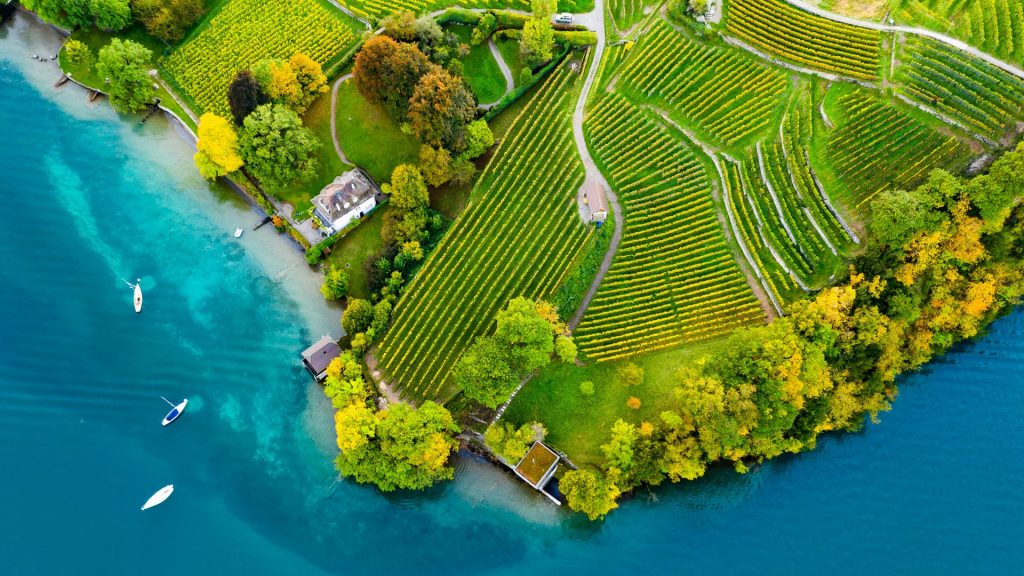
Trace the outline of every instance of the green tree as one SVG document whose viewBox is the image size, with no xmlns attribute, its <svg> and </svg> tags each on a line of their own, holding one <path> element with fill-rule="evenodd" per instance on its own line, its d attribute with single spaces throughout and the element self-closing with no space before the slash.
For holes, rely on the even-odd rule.
<svg viewBox="0 0 1024 576">
<path fill-rule="evenodd" d="M 391 182 L 382 187 L 384 192 L 390 196 L 390 203 L 393 208 L 404 211 L 412 210 L 429 207 L 429 193 L 422 174 L 416 166 L 408 164 L 397 165 L 392 173 Z"/>
<path fill-rule="evenodd" d="M 592 397 L 595 393 L 595 387 L 594 382 L 588 380 L 580 383 L 579 388 L 580 393 L 585 397 Z"/>
<path fill-rule="evenodd" d="M 554 349 L 554 328 L 538 311 L 534 302 L 522 297 L 517 297 L 509 302 L 505 309 L 498 312 L 496 319 L 497 323 L 495 339 L 506 351 L 509 364 L 516 373 L 524 376 L 528 373 L 547 364 Z"/>
<path fill-rule="evenodd" d="M 508 364 L 507 355 L 501 344 L 494 337 L 480 337 L 462 354 L 454 370 L 455 382 L 467 397 L 493 409 L 506 401 L 520 380 Z"/>
<path fill-rule="evenodd" d="M 897 247 L 901 247 L 914 235 L 921 231 L 932 230 L 941 223 L 942 219 L 940 215 L 932 210 L 931 201 L 923 195 L 913 191 L 895 190 L 880 193 L 871 204 L 872 216 L 869 227 L 874 238 L 881 243 Z"/>
<path fill-rule="evenodd" d="M 644 381 L 644 370 L 636 364 L 631 362 L 626 362 L 618 367 L 616 371 L 616 380 L 622 385 L 628 387 L 641 385 Z"/>
<path fill-rule="evenodd" d="M 497 29 L 497 22 L 496 18 L 493 14 L 488 12 L 482 15 L 471 35 L 471 44 L 475 46 L 486 42 Z"/>
<path fill-rule="evenodd" d="M 520 40 L 520 57 L 530 68 L 534 68 L 550 60 L 554 53 L 554 32 L 550 21 L 546 18 L 535 17 L 528 20 L 524 26 Z"/>
<path fill-rule="evenodd" d="M 587 470 L 581 469 L 579 470 L 571 470 L 564 475 L 559 484 L 560 491 L 565 495 L 569 506 L 572 510 L 584 513 L 593 521 L 602 518 L 617 506 L 616 500 L 621 492 L 614 483 Z"/>
<path fill-rule="evenodd" d="M 348 272 L 343 268 L 335 266 L 329 266 L 325 272 L 324 279 L 320 289 L 323 296 L 329 300 L 339 300 L 347 296 L 349 291 L 350 279 Z"/>
<path fill-rule="evenodd" d="M 558 5 L 558 0 L 531 0 L 531 10 L 535 17 L 540 18 L 549 18 L 556 12 Z"/>
<path fill-rule="evenodd" d="M 464 186 L 471 183 L 477 172 L 476 166 L 468 158 L 458 157 L 452 161 L 450 172 L 450 177 L 449 182 L 458 186 Z"/>
<path fill-rule="evenodd" d="M 462 78 L 440 68 L 436 68 L 422 76 L 409 101 L 409 117 L 413 131 L 422 143 L 435 147 L 443 147 L 455 153 L 463 151 L 467 145 L 467 125 L 474 120 L 476 112 L 476 101 L 472 92 L 465 84 Z"/>
<path fill-rule="evenodd" d="M 64 51 L 68 64 L 73 67 L 80 68 L 87 71 L 92 68 L 95 62 L 94 56 L 92 52 L 86 44 L 78 40 L 70 39 L 64 44 Z"/>
<path fill-rule="evenodd" d="M 420 149 L 419 159 L 420 163 L 419 165 L 424 178 L 429 185 L 435 187 L 441 186 L 448 181 L 451 175 L 451 156 L 448 151 L 443 148 L 434 148 L 423 144 Z"/>
<path fill-rule="evenodd" d="M 237 73 L 228 88 L 228 100 L 234 120 L 237 125 L 242 125 L 246 117 L 262 105 L 269 103 L 270 99 L 259 82 L 250 70 L 244 70 Z"/>
<path fill-rule="evenodd" d="M 494 135 L 486 121 L 481 119 L 471 122 L 467 127 L 467 145 L 462 157 L 471 158 L 477 158 L 486 152 L 495 142 Z"/>
<path fill-rule="evenodd" d="M 137 20 L 144 25 L 148 32 L 167 42 L 172 43 L 179 41 L 185 33 L 205 12 L 205 6 L 203 0 L 132 0 L 132 8 Z"/>
<path fill-rule="evenodd" d="M 89 0 L 90 11 L 95 20 L 96 27 L 108 31 L 118 31 L 123 29 L 130 25 L 132 21 L 132 11 L 128 0 Z"/>
<path fill-rule="evenodd" d="M 259 107 L 245 118 L 240 139 L 241 154 L 246 166 L 262 182 L 273 189 L 283 188 L 295 180 L 305 181 L 315 175 L 318 168 L 318 154 L 321 144 L 314 133 L 304 126 L 294 110 L 279 104 L 268 104 Z"/>
<path fill-rule="evenodd" d="M 374 318 L 374 308 L 367 300 L 358 298 L 350 298 L 344 311 L 341 320 L 341 325 L 346 333 L 352 335 L 366 330 L 372 325 Z"/>
<path fill-rule="evenodd" d="M 555 354 L 562 362 L 569 363 L 573 363 L 576 361 L 577 353 L 577 347 L 572 338 L 564 335 L 558 335 L 555 341 Z"/>
<path fill-rule="evenodd" d="M 415 13 L 410 10 L 398 10 L 387 16 L 382 19 L 381 24 L 384 34 L 392 38 L 401 42 L 412 42 L 416 37 L 416 25 L 417 19 Z"/>
<path fill-rule="evenodd" d="M 151 51 L 135 41 L 113 38 L 111 43 L 100 50 L 96 69 L 99 74 L 109 79 L 109 83 L 105 88 L 108 93 L 111 103 L 116 109 L 126 112 L 134 112 L 142 109 L 151 102 L 155 93 L 154 80 L 147 72 L 152 58 Z"/>
<path fill-rule="evenodd" d="M 336 460 L 336 466 L 342 476 L 352 478 L 361 483 L 371 483 L 386 492 L 398 489 L 425 489 L 440 480 L 450 480 L 453 476 L 453 470 L 449 464 L 449 457 L 458 445 L 455 436 L 460 430 L 447 410 L 433 402 L 427 401 L 417 409 L 403 403 L 395 404 L 376 414 L 358 403 L 336 414 L 336 425 L 341 453 Z"/>
</svg>

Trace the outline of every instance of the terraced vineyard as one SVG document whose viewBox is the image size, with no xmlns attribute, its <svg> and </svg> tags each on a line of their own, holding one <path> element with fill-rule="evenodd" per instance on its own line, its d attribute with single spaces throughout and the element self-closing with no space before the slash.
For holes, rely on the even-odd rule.
<svg viewBox="0 0 1024 576">
<path fill-rule="evenodd" d="M 421 14 L 456 5 L 465 8 L 481 9 L 492 8 L 499 8 L 529 11 L 531 7 L 529 0 L 339 0 L 344 5 L 357 15 L 375 22 L 388 15 L 400 10 L 410 10 L 417 14 Z M 557 9 L 561 12 L 579 12 L 591 10 L 593 4 L 592 0 L 559 0 Z"/>
<path fill-rule="evenodd" d="M 168 56 L 163 64 L 175 83 L 193 102 L 197 112 L 211 111 L 223 115 L 228 115 L 227 87 L 236 73 L 266 58 L 288 58 L 299 50 L 324 66 L 351 48 L 357 40 L 353 21 L 336 9 L 316 0 L 291 0 L 286 3 L 255 0 L 229 0 L 202 25 L 199 32 Z"/>
<path fill-rule="evenodd" d="M 878 80 L 881 60 L 881 34 L 876 31 L 844 24 L 819 17 L 794 7 L 780 0 L 729 0 L 725 14 L 727 31 L 745 41 L 772 54 L 807 67 L 858 79 L 872 81 Z"/>
<path fill-rule="evenodd" d="M 768 130 L 777 119 L 789 84 L 784 74 L 761 63 L 736 49 L 708 46 L 681 34 L 659 19 L 650 28 L 639 43 L 633 47 L 620 74 L 621 90 L 637 99 L 648 100 L 687 120 L 688 124 L 694 125 L 701 138 L 713 143 L 729 146 Z"/>
<path fill-rule="evenodd" d="M 892 15 L 899 23 L 929 28 L 960 39 L 967 43 L 999 58 L 1024 66 L 1024 3 L 1019 0 L 895 0 Z"/>
<path fill-rule="evenodd" d="M 606 96 L 592 111 L 587 123 L 590 145 L 605 167 L 604 172 L 622 200 L 626 219 L 624 234 L 614 261 L 576 332 L 577 341 L 589 359 L 610 360 L 724 335 L 739 326 L 765 321 L 765 316 L 725 240 L 711 196 L 711 184 L 705 167 L 688 145 L 683 143 L 652 115 L 620 96 L 614 94 Z"/>
<path fill-rule="evenodd" d="M 660 3 L 656 0 L 607 0 L 607 11 L 611 16 L 615 26 L 620 32 L 624 32 L 628 30 L 645 16 L 645 9 L 652 8 Z"/>
<path fill-rule="evenodd" d="M 896 77 L 901 82 L 904 92 L 911 98 L 930 107 L 959 122 L 969 130 L 997 141 L 1018 122 L 1024 120 L 1024 81 L 996 67 L 937 41 L 927 38 L 910 36 L 901 44 Z"/>
<path fill-rule="evenodd" d="M 590 231 L 579 219 L 575 198 L 584 174 L 572 140 L 570 119 L 577 75 L 563 67 L 556 71 L 515 121 L 515 125 L 480 178 L 471 203 L 429 258 L 423 270 L 409 285 L 395 309 L 392 324 L 378 351 L 379 366 L 387 380 L 396 384 L 406 399 L 447 398 L 451 392 L 450 371 L 471 339 L 492 329 L 494 314 L 513 297 L 545 298 L 553 293 L 587 242 Z"/>
<path fill-rule="evenodd" d="M 848 193 L 839 200 L 861 208 L 879 192 L 888 188 L 908 186 L 920 179 L 932 168 L 946 166 L 966 157 L 968 150 L 962 142 L 953 136 L 943 136 L 880 98 L 858 88 L 839 98 L 839 104 L 845 112 L 846 121 L 829 135 L 827 150 L 832 163 L 848 189 Z"/>
</svg>

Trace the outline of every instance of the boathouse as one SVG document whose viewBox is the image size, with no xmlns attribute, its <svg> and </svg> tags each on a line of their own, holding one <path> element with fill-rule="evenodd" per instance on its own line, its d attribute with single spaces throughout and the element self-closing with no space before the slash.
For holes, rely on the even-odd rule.
<svg viewBox="0 0 1024 576">
<path fill-rule="evenodd" d="M 368 174 L 357 168 L 338 176 L 312 199 L 314 210 L 314 216 L 320 224 L 320 230 L 326 237 L 344 229 L 350 224 L 367 214 L 376 207 L 382 192 Z"/>
<path fill-rule="evenodd" d="M 336 341 L 326 334 L 318 341 L 302 352 L 303 364 L 307 370 L 318 383 L 322 383 L 326 376 L 326 370 L 332 360 L 341 355 L 341 350 Z"/>
<path fill-rule="evenodd" d="M 541 442 L 535 442 L 515 467 L 514 473 L 557 504 L 561 505 L 561 501 L 553 494 L 545 489 L 557 470 L 560 460 L 559 454 Z"/>
</svg>

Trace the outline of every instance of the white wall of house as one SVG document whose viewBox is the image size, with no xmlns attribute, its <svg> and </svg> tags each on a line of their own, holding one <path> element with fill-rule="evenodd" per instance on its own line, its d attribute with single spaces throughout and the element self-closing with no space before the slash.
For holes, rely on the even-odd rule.
<svg viewBox="0 0 1024 576">
<path fill-rule="evenodd" d="M 366 214 L 376 206 L 376 198 L 372 196 L 357 206 L 332 223 L 331 228 L 331 233 L 337 232 L 343 229 L 353 221 L 358 218 L 360 214 Z"/>
</svg>

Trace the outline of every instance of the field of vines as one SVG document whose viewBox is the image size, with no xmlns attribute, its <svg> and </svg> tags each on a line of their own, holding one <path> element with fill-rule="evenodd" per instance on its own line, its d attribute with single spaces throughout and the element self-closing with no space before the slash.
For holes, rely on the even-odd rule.
<svg viewBox="0 0 1024 576">
<path fill-rule="evenodd" d="M 929 28 L 957 38 L 987 53 L 1020 66 L 1024 66 L 1024 3 L 1019 0 L 895 0 L 892 15 L 898 23 Z"/>
<path fill-rule="evenodd" d="M 299 50 L 323 65 L 350 49 L 357 40 L 351 19 L 336 9 L 316 0 L 291 0 L 286 3 L 257 0 L 228 0 L 219 11 L 211 15 L 201 30 L 168 56 L 163 64 L 174 82 L 199 108 L 198 112 L 210 111 L 223 115 L 228 114 L 227 87 L 236 73 L 266 58 L 288 58 Z"/>
<path fill-rule="evenodd" d="M 620 32 L 624 33 L 645 17 L 645 9 L 654 7 L 659 4 L 658 0 L 607 0 L 606 4 L 608 12 L 611 16 L 615 26 Z"/>
<path fill-rule="evenodd" d="M 417 14 L 421 14 L 457 5 L 464 8 L 475 9 L 499 8 L 530 11 L 531 7 L 530 0 L 340 0 L 341 4 L 345 6 L 358 16 L 366 19 L 375 22 L 397 11 L 404 10 L 409 10 Z M 593 6 L 593 0 L 559 0 L 557 9 L 561 12 L 582 12 L 589 11 Z"/>
<path fill-rule="evenodd" d="M 575 197 L 583 179 L 583 169 L 573 143 L 570 120 L 576 75 L 563 66 L 553 74 L 522 112 L 477 183 L 470 204 L 431 254 L 421 273 L 413 279 L 395 308 L 392 324 L 376 355 L 385 379 L 397 387 L 403 397 L 413 401 L 448 398 L 453 391 L 450 373 L 459 357 L 474 337 L 493 331 L 494 316 L 512 297 L 523 296 L 534 299 L 549 297 L 561 283 L 574 260 L 587 245 L 590 229 L 580 221 Z"/>
<path fill-rule="evenodd" d="M 847 187 L 847 196 L 840 198 L 848 206 L 855 206 L 862 209 L 879 192 L 885 189 L 911 186 L 935 167 L 947 167 L 966 157 L 968 151 L 965 145 L 955 137 L 942 135 L 878 97 L 863 90 L 856 90 L 839 98 L 838 103 L 845 112 L 845 122 L 830 133 L 827 145 L 828 154 L 836 171 Z"/>
<path fill-rule="evenodd" d="M 578 344 L 591 360 L 610 360 L 721 336 L 740 326 L 764 322 L 765 315 L 739 267 L 725 239 L 712 198 L 709 173 L 694 151 L 671 133 L 661 121 L 617 94 L 610 94 L 591 111 L 587 124 L 590 145 L 603 165 L 603 171 L 623 204 L 625 223 L 622 240 L 611 267 L 575 333 Z"/>
<path fill-rule="evenodd" d="M 621 90 L 630 95 L 647 100 L 682 118 L 696 128 L 700 137 L 711 143 L 728 146 L 765 132 L 773 125 L 784 102 L 783 96 L 789 84 L 784 73 L 767 66 L 737 49 L 708 46 L 685 36 L 660 20 L 653 24 L 644 36 L 630 51 L 619 75 Z"/>
<path fill-rule="evenodd" d="M 896 77 L 909 97 L 956 120 L 972 131 L 995 140 L 1000 138 L 1018 122 L 1024 120 L 1024 80 L 940 42 L 925 37 L 907 36 L 900 48 Z"/>
<path fill-rule="evenodd" d="M 853 78 L 871 81 L 878 80 L 881 54 L 881 36 L 879 32 L 832 21 L 794 7 L 780 0 L 729 0 L 725 14 L 727 31 L 745 41 L 771 54 L 800 65 Z"/>
</svg>

